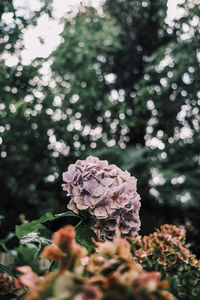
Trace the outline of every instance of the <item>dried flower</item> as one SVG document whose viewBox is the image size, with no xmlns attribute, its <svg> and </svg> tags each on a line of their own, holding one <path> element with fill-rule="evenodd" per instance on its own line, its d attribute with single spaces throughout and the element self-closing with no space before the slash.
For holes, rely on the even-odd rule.
<svg viewBox="0 0 200 300">
<path fill-rule="evenodd" d="M 185 230 L 183 226 L 179 226 L 164 224 L 166 225 L 162 225 L 160 230 L 158 229 L 153 233 L 148 236 L 143 237 L 139 236 L 135 238 L 133 237 L 129 239 L 134 257 L 142 264 L 145 270 L 149 271 L 153 270 L 157 270 L 162 272 L 163 277 L 173 276 L 178 274 L 179 283 L 177 287 L 180 295 L 186 295 L 190 296 L 194 294 L 195 296 L 195 287 L 199 286 L 200 280 L 200 261 L 196 257 L 186 246 L 186 234 Z"/>
<path fill-rule="evenodd" d="M 67 172 L 63 173 L 63 181 L 66 182 L 62 185 L 64 191 L 67 191 L 67 195 L 72 197 L 72 198 L 67 207 L 74 212 L 78 214 L 82 210 L 87 210 L 97 221 L 96 225 L 99 230 L 101 239 L 108 239 L 112 240 L 117 227 L 120 229 L 122 236 L 131 236 L 139 231 L 140 225 L 139 213 L 140 205 L 140 197 L 137 192 L 136 187 L 137 180 L 126 171 L 124 172 L 115 165 L 108 165 L 108 161 L 102 161 L 95 157 L 90 156 L 85 160 L 79 160 L 74 164 L 70 165 Z"/>
<path fill-rule="evenodd" d="M 140 264 L 136 262 L 131 254 L 130 245 L 127 240 L 119 237 L 121 236 L 116 236 L 112 242 L 108 241 L 101 243 L 97 243 L 97 253 L 91 254 L 87 267 L 88 273 L 94 276 L 90 278 L 98 278 L 102 282 L 104 293 L 103 299 L 115 300 L 122 299 L 157 299 L 174 300 L 174 297 L 165 290 L 168 286 L 167 281 L 161 282 L 159 281 L 160 277 L 160 272 L 145 272 Z"/>
<path fill-rule="evenodd" d="M 44 248 L 41 254 L 42 259 L 43 258 L 49 258 L 53 260 L 61 262 L 60 263 L 60 271 L 66 270 L 66 269 L 75 271 L 80 272 L 79 264 L 81 267 L 80 260 L 85 257 L 86 257 L 87 253 L 86 249 L 77 244 L 75 240 L 75 232 L 74 228 L 70 225 L 68 225 L 64 227 L 55 232 L 52 238 L 52 244 Z"/>
<path fill-rule="evenodd" d="M 30 292 L 24 296 L 23 300 L 38 300 L 42 299 L 46 300 L 50 298 L 47 297 L 53 293 L 53 285 L 55 281 L 58 276 L 58 272 L 57 271 L 49 273 L 48 273 L 44 276 L 39 276 L 35 273 L 32 270 L 29 266 L 25 266 L 21 267 L 18 267 L 17 270 L 23 273 L 19 276 L 15 283 L 15 285 L 19 288 L 29 288 Z"/>
<path fill-rule="evenodd" d="M 18 282 L 23 286 L 29 287 L 30 291 L 22 300 L 45 300 L 49 299 L 82 300 L 119 300 L 124 299 L 147 300 L 151 299 L 158 300 L 174 300 L 174 297 L 166 290 L 167 286 L 167 282 L 160 282 L 160 273 L 156 272 L 147 272 L 134 260 L 130 250 L 130 245 L 127 240 L 123 239 L 118 235 L 114 237 L 113 242 L 109 241 L 103 242 L 97 242 L 97 246 L 96 253 L 92 254 L 83 265 L 81 259 L 76 259 L 76 267 L 81 267 L 81 272 L 77 273 L 76 268 L 72 268 L 71 263 L 78 253 L 81 257 L 80 247 L 75 243 L 75 234 L 74 229 L 70 226 L 65 226 L 54 234 L 52 238 L 53 242 L 52 246 L 47 246 L 43 252 L 45 257 L 53 246 L 62 251 L 61 262 L 68 261 L 68 263 L 60 264 L 58 270 L 48 273 L 42 277 L 37 276 L 28 266 L 18 268 L 23 274 L 18 278 Z"/>
<path fill-rule="evenodd" d="M 27 287 L 33 289 L 31 288 L 35 288 L 38 285 L 39 281 L 37 274 L 32 271 L 31 267 L 27 266 L 21 266 L 16 268 L 18 271 L 22 273 L 23 274 L 19 277 L 18 278 L 15 283 L 16 287 L 19 288 Z"/>
</svg>

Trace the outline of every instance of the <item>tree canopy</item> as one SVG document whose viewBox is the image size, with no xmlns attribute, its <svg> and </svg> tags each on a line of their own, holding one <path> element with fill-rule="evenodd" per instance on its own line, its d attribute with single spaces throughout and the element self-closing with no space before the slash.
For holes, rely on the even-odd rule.
<svg viewBox="0 0 200 300">
<path fill-rule="evenodd" d="M 179 16 L 170 21 L 167 15 L 167 1 L 107 0 L 102 8 L 97 10 L 89 6 L 80 6 L 77 13 L 69 13 L 61 20 L 64 26 L 61 43 L 48 58 L 37 58 L 29 65 L 23 65 L 21 58 L 23 43 L 22 33 L 30 25 L 35 25 L 40 15 L 47 13 L 52 17 L 50 0 L 42 2 L 41 10 L 33 13 L 28 19 L 19 15 L 18 10 L 11 1 L 3 1 L 0 5 L 0 37 L 1 41 L 0 52 L 0 161 L 1 213 L 6 216 L 5 223 L 10 222 L 10 231 L 16 222 L 20 222 L 19 215 L 24 214 L 26 218 L 33 219 L 40 216 L 47 208 L 59 212 L 66 208 L 65 196 L 60 187 L 62 179 L 61 174 L 69 164 L 92 153 L 130 171 L 138 180 L 138 190 L 142 199 L 142 232 L 147 233 L 164 222 L 180 224 L 185 224 L 190 234 L 190 241 L 197 252 L 199 248 L 197 237 L 199 233 L 198 216 L 200 208 L 198 183 L 199 179 L 199 126 L 200 84 L 199 73 L 200 51 L 199 46 L 200 10 L 198 1 L 186 1 L 179 5 Z M 16 63 L 9 65 L 6 61 L 8 56 L 14 57 Z M 9 14 L 11 21 L 6 23 L 5 14 Z"/>
</svg>

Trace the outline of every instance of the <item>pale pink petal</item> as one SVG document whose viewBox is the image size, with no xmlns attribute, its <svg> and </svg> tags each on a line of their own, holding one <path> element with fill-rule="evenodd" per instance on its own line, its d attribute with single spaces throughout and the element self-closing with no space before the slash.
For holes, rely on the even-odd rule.
<svg viewBox="0 0 200 300">
<path fill-rule="evenodd" d="M 16 268 L 18 271 L 23 273 L 20 277 L 19 275 L 18 281 L 21 285 L 32 289 L 36 288 L 37 285 L 39 281 L 39 278 L 36 273 L 35 274 L 31 268 L 32 267 L 26 266 L 21 266 Z"/>
<path fill-rule="evenodd" d="M 108 217 L 108 215 L 106 209 L 102 207 L 99 207 L 94 210 L 94 214 L 97 218 L 101 219 L 102 217 L 103 219 Z"/>
<path fill-rule="evenodd" d="M 68 209 L 73 211 L 74 213 L 78 214 L 78 210 L 74 202 L 72 201 L 74 200 L 70 200 L 70 201 L 67 206 Z"/>
<path fill-rule="evenodd" d="M 68 184 L 62 184 L 63 191 L 68 191 Z"/>
<path fill-rule="evenodd" d="M 113 179 L 109 177 L 105 178 L 104 177 L 101 181 L 101 184 L 105 186 L 111 186 L 113 182 Z"/>
<path fill-rule="evenodd" d="M 68 183 L 72 182 L 75 176 L 75 172 L 67 172 L 63 173 L 63 181 L 67 182 Z"/>
<path fill-rule="evenodd" d="M 117 199 L 117 202 L 122 205 L 124 206 L 129 203 L 129 198 L 127 194 L 123 193 L 124 194 L 120 194 Z"/>
<path fill-rule="evenodd" d="M 83 199 L 85 205 L 90 206 L 91 202 L 91 196 L 89 195 L 85 195 Z"/>
<path fill-rule="evenodd" d="M 68 171 L 73 172 L 77 171 L 76 170 L 76 165 L 74 164 L 70 164 L 68 168 Z"/>
<path fill-rule="evenodd" d="M 121 204 L 116 201 L 112 201 L 114 202 L 110 202 L 109 206 L 110 208 L 115 210 L 121 208 Z"/>
<path fill-rule="evenodd" d="M 88 156 L 86 159 L 87 164 L 88 163 L 92 163 L 97 164 L 99 163 L 99 159 L 96 157 L 92 156 Z"/>
<path fill-rule="evenodd" d="M 83 210 L 88 209 L 88 206 L 86 205 L 82 202 L 78 202 L 76 205 L 78 209 Z"/>
<path fill-rule="evenodd" d="M 110 207 L 110 202 L 105 208 L 107 212 L 108 215 L 112 215 L 110 214 L 114 213 L 115 209 L 114 209 Z"/>
<path fill-rule="evenodd" d="M 99 186 L 94 190 L 93 191 L 93 195 L 96 197 L 98 197 L 102 195 L 105 191 L 103 187 Z"/>
<path fill-rule="evenodd" d="M 72 191 L 73 190 L 72 194 L 73 192 L 73 195 L 79 196 L 80 194 L 80 190 L 77 186 L 73 187 Z"/>
<path fill-rule="evenodd" d="M 82 202 L 82 197 L 78 195 L 75 195 L 73 198 L 74 203 L 77 203 Z"/>
<path fill-rule="evenodd" d="M 88 180 L 88 181 L 84 183 L 84 187 L 86 190 L 90 191 L 97 188 L 98 184 L 97 180 L 93 179 L 92 179 Z"/>
<path fill-rule="evenodd" d="M 128 194 L 128 193 L 132 192 L 136 192 L 136 182 L 127 182 L 125 186 L 125 188 L 124 192 Z"/>
</svg>

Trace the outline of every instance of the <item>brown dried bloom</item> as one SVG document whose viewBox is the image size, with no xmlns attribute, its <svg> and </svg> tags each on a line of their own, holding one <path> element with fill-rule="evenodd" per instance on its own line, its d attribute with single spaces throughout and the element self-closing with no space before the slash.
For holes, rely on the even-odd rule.
<svg viewBox="0 0 200 300">
<path fill-rule="evenodd" d="M 86 253 L 84 248 L 76 244 L 75 239 L 75 232 L 72 226 L 65 226 L 59 230 L 53 235 L 52 240 L 53 244 L 44 248 L 42 256 L 46 257 L 55 255 L 56 260 L 59 259 L 60 263 L 57 269 L 52 272 L 47 273 L 43 276 L 39 276 L 33 272 L 31 268 L 27 266 L 19 267 L 16 269 L 22 273 L 18 278 L 16 282 L 19 288 L 29 287 L 29 293 L 24 296 L 23 300 L 57 300 L 61 299 L 70 300 L 119 300 L 123 299 L 148 300 L 174 300 L 174 298 L 166 289 L 168 285 L 167 281 L 160 282 L 160 272 L 148 272 L 144 271 L 141 265 L 137 263 L 131 253 L 130 245 L 127 240 L 120 237 L 119 233 L 114 237 L 113 241 L 97 242 L 96 252 L 86 258 L 85 262 L 81 259 L 83 252 Z M 58 250 L 58 256 L 55 254 Z M 62 254 L 60 257 L 60 250 Z"/>
<path fill-rule="evenodd" d="M 62 272 L 67 269 L 72 270 L 75 272 L 79 272 L 81 268 L 79 268 L 80 262 L 87 254 L 87 252 L 85 248 L 76 243 L 75 238 L 75 232 L 74 228 L 70 225 L 66 225 L 53 234 L 52 240 L 52 244 L 45 247 L 42 252 L 41 255 L 42 258 L 49 258 L 53 260 L 58 261 L 60 264 L 60 271 Z"/>
<path fill-rule="evenodd" d="M 191 295 L 198 295 L 198 289 L 200 282 L 200 262 L 197 258 L 188 248 L 186 242 L 186 232 L 184 226 L 178 226 L 166 224 L 161 226 L 161 229 L 156 229 L 156 232 L 149 235 L 141 237 L 142 236 L 133 237 L 129 239 L 131 246 L 132 253 L 136 260 L 141 263 L 145 270 L 149 271 L 156 270 L 162 271 L 163 278 L 167 278 L 170 274 L 171 277 L 178 274 L 178 281 L 177 290 L 179 295 L 184 297 L 188 294 L 188 300 Z"/>
<path fill-rule="evenodd" d="M 16 268 L 18 271 L 22 273 L 15 282 L 15 286 L 18 288 L 28 287 L 28 288 L 32 289 L 36 288 L 39 283 L 39 279 L 40 280 L 36 273 L 33 272 L 30 266 L 21 266 Z"/>
<path fill-rule="evenodd" d="M 78 160 L 76 163 L 69 166 L 68 171 L 63 173 L 63 181 L 66 182 L 62 185 L 64 191 L 67 191 L 67 195 L 72 197 L 72 198 L 67 207 L 74 212 L 78 214 L 80 210 L 87 210 L 97 221 L 96 225 L 99 230 L 101 239 L 112 239 L 115 233 L 116 228 L 119 228 L 122 236 L 131 236 L 140 230 L 139 208 L 140 210 L 140 197 L 137 192 L 136 185 L 137 181 L 135 177 L 131 176 L 129 172 L 120 170 L 116 165 L 108 165 L 108 161 L 103 161 L 90 155 L 86 160 Z"/>
<path fill-rule="evenodd" d="M 102 299 L 116 300 L 121 299 L 157 299 L 174 300 L 174 297 L 166 290 L 168 286 L 168 281 L 160 281 L 161 274 L 158 272 L 146 272 L 131 254 L 131 249 L 129 242 L 119 236 L 115 236 L 112 242 L 108 241 L 97 243 L 97 251 L 89 257 L 87 268 L 88 273 L 91 277 L 89 278 L 96 278 L 101 281 L 104 292 L 104 296 Z"/>
</svg>

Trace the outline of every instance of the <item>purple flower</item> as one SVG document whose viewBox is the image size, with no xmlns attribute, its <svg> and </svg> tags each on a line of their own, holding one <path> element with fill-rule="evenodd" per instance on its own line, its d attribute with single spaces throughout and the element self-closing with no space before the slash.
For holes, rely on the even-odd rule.
<svg viewBox="0 0 200 300">
<path fill-rule="evenodd" d="M 104 239 L 112 239 L 115 233 L 116 228 L 119 228 L 123 236 L 131 236 L 139 231 L 140 227 L 139 211 L 140 207 L 140 196 L 138 195 L 136 186 L 137 182 L 136 178 L 130 175 L 130 173 L 126 171 L 124 172 L 115 165 L 109 165 L 107 161 L 100 160 L 96 157 L 90 156 L 85 160 L 78 160 L 75 164 L 71 164 L 68 168 L 68 171 L 63 173 L 63 181 L 65 182 L 62 186 L 64 191 L 67 191 L 67 195 L 72 197 L 67 207 L 74 212 L 78 214 L 80 210 L 87 210 L 97 221 L 96 225 L 99 230 L 100 236 Z"/>
</svg>

